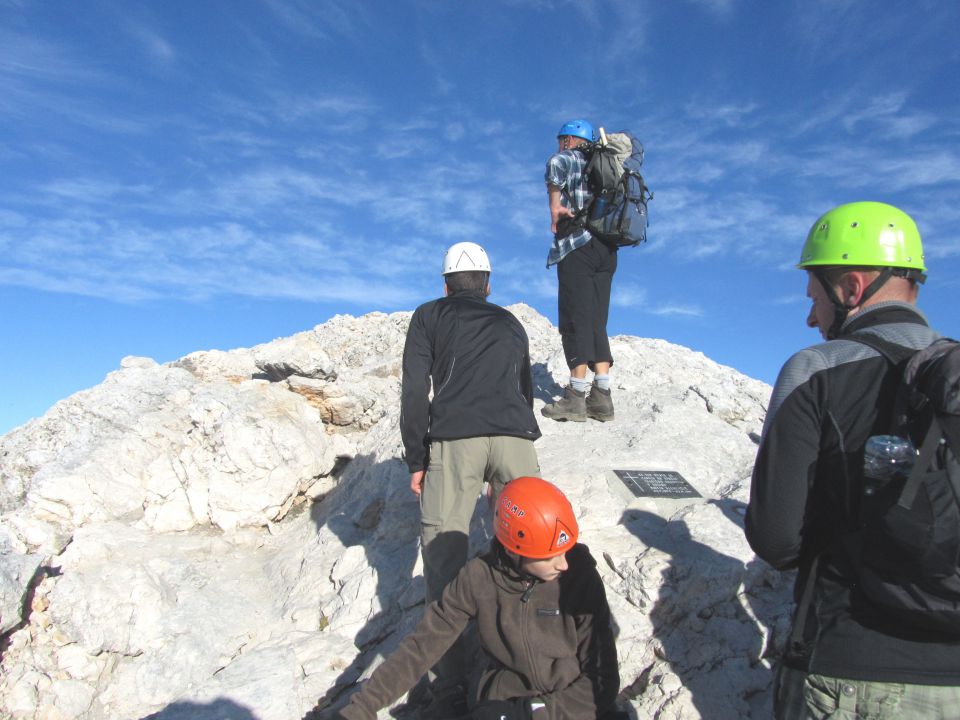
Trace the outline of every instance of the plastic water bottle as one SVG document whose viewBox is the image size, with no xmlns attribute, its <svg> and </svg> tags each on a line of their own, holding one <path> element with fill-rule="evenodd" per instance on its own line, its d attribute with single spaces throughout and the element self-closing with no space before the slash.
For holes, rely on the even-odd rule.
<svg viewBox="0 0 960 720">
<path fill-rule="evenodd" d="M 908 477 L 913 468 L 917 457 L 917 451 L 910 439 L 892 435 L 877 435 L 869 437 L 865 445 L 863 471 L 865 479 L 864 494 L 870 496 L 892 479 Z"/>
</svg>

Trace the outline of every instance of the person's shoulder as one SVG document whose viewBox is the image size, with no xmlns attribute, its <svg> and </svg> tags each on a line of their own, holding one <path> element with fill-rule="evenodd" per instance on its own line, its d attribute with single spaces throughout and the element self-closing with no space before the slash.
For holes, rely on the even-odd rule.
<svg viewBox="0 0 960 720">
<path fill-rule="evenodd" d="M 495 305 L 498 311 L 498 315 L 506 325 L 510 326 L 517 337 L 522 338 L 525 342 L 529 342 L 525 328 L 519 318 L 512 312 L 508 309 L 498 305 Z"/>
<path fill-rule="evenodd" d="M 562 583 L 568 587 L 585 587 L 600 581 L 597 562 L 586 545 L 578 542 L 566 555 L 568 568 L 561 577 Z"/>
<path fill-rule="evenodd" d="M 422 315 L 430 312 L 445 298 L 434 298 L 419 305 L 414 311 L 414 315 Z"/>
<path fill-rule="evenodd" d="M 476 596 L 478 591 L 490 586 L 492 579 L 492 574 L 497 571 L 495 564 L 488 553 L 470 559 L 459 571 L 457 577 L 460 586 Z"/>
<path fill-rule="evenodd" d="M 833 353 L 830 348 L 830 344 L 837 341 L 830 341 L 806 347 L 793 353 L 783 365 L 783 369 L 802 375 L 808 376 L 829 367 L 829 358 Z"/>
<path fill-rule="evenodd" d="M 582 156 L 581 152 L 574 149 L 566 149 L 553 154 L 548 160 L 548 164 L 557 164 L 566 166 L 577 160 L 578 156 Z"/>
<path fill-rule="evenodd" d="M 444 297 L 438 297 L 419 304 L 414 312 L 420 312 L 431 309 L 435 307 L 448 298 Z"/>
<path fill-rule="evenodd" d="M 577 614 L 595 611 L 598 603 L 605 603 L 600 598 L 604 595 L 603 586 L 603 581 L 598 570 L 597 562 L 586 545 L 579 543 L 566 554 L 568 569 L 560 576 L 561 593 L 565 598 L 568 611 L 573 614 Z"/>
<path fill-rule="evenodd" d="M 809 389 L 812 393 L 818 379 L 829 377 L 846 366 L 853 368 L 860 372 L 860 362 L 879 355 L 876 351 L 864 344 L 850 339 L 838 338 L 809 346 L 794 353 L 783 365 L 776 380 L 768 414 L 772 416 L 785 399 L 801 389 Z"/>
<path fill-rule="evenodd" d="M 816 374 L 826 370 L 831 366 L 830 356 L 834 353 L 829 350 L 829 344 L 836 341 L 831 341 L 807 347 L 796 352 L 788 358 L 781 368 L 774 386 L 774 397 L 783 398 L 791 394 L 798 388 L 808 383 Z"/>
<path fill-rule="evenodd" d="M 449 305 L 450 297 L 438 297 L 423 303 L 416 308 L 411 318 L 411 326 L 416 322 L 424 323 L 429 326 L 435 322 L 439 315 L 442 315 L 445 307 Z"/>
<path fill-rule="evenodd" d="M 488 300 L 486 303 L 491 312 L 511 322 L 519 322 L 518 318 L 506 308 L 498 304 L 492 302 Z"/>
<path fill-rule="evenodd" d="M 570 570 L 575 571 L 589 570 L 597 567 L 597 564 L 587 545 L 578 542 L 566 555 L 567 562 Z"/>
<path fill-rule="evenodd" d="M 850 362 L 854 362 L 879 355 L 879 353 L 863 343 L 845 337 L 841 337 L 809 346 L 793 354 L 784 364 L 781 374 L 787 373 L 795 377 L 798 382 L 802 382 L 820 372 L 831 369 Z"/>
</svg>

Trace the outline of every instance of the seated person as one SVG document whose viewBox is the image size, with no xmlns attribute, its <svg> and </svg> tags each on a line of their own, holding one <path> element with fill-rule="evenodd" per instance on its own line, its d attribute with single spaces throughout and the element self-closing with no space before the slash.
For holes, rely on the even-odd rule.
<svg viewBox="0 0 960 720">
<path fill-rule="evenodd" d="M 495 537 L 487 554 L 469 561 L 443 592 L 439 600 L 428 605 L 420 622 L 334 717 L 344 720 L 374 720 L 378 712 L 413 687 L 459 636 L 472 618 L 476 620 L 480 643 L 490 662 L 481 675 L 472 714 L 461 715 L 479 720 L 572 720 L 625 718 L 627 714 L 616 712 L 615 700 L 619 687 L 617 656 L 603 584 L 587 546 L 578 543 L 579 528 L 568 498 L 554 485 L 540 478 L 520 477 L 507 484 L 496 503 Z"/>
</svg>

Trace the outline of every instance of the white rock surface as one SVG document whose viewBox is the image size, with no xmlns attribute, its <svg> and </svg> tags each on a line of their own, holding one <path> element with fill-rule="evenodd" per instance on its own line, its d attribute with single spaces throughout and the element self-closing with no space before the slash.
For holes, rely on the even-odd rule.
<svg viewBox="0 0 960 720">
<path fill-rule="evenodd" d="M 46 559 L 43 555 L 25 552 L 23 544 L 16 541 L 7 530 L 0 526 L 0 636 L 6 633 L 21 623 L 23 618 L 24 602 L 32 582 L 37 572 Z"/>
<path fill-rule="evenodd" d="M 0 705 L 11 719 L 223 718 L 266 720 L 299 718 L 317 702 L 332 708 L 413 627 L 422 612 L 423 582 L 418 548 L 419 512 L 402 459 L 398 422 L 401 354 L 409 313 L 338 316 L 312 330 L 249 349 L 195 353 L 163 366 L 144 358 L 127 358 L 102 384 L 58 403 L 46 415 L 0 438 L 0 620 L 7 635 L 0 662 Z M 564 488 L 580 512 L 582 537 L 598 559 L 616 622 L 624 697 L 638 717 L 727 719 L 770 716 L 771 662 L 786 634 L 790 581 L 754 558 L 742 535 L 742 515 L 769 387 L 681 347 L 658 340 L 616 336 L 613 378 L 617 420 L 608 424 L 540 423 L 545 436 L 536 444 L 543 474 Z M 527 306 L 511 307 L 529 333 L 538 411 L 567 377 L 556 328 Z M 613 473 L 614 469 L 678 470 L 704 498 L 673 500 L 633 498 Z M 479 550 L 490 536 L 480 502 L 471 539 Z M 25 619 L 16 611 L 30 598 Z"/>
</svg>

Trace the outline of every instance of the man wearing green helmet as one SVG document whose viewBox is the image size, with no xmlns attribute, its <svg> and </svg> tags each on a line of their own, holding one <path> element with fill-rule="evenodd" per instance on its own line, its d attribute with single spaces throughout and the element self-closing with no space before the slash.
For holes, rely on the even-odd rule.
<svg viewBox="0 0 960 720">
<path fill-rule="evenodd" d="M 905 718 L 960 718 L 960 642 L 892 618 L 862 590 L 857 580 L 860 555 L 852 541 L 859 529 L 865 442 L 893 412 L 893 398 L 899 371 L 876 348 L 854 339 L 859 337 L 916 350 L 927 347 L 939 337 L 915 305 L 926 271 L 920 236 L 914 221 L 900 209 L 878 202 L 858 202 L 837 207 L 819 218 L 810 230 L 798 266 L 808 274 L 807 294 L 813 303 L 806 324 L 818 328 L 825 341 L 796 353 L 783 365 L 772 394 L 754 469 L 745 529 L 753 551 L 779 570 L 799 569 L 794 592 L 798 606 L 774 685 L 774 707 L 777 720 L 836 717 Z"/>
</svg>

